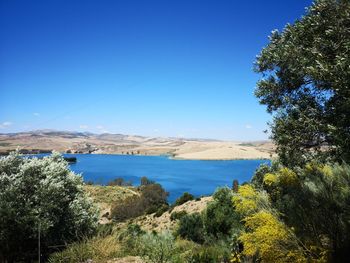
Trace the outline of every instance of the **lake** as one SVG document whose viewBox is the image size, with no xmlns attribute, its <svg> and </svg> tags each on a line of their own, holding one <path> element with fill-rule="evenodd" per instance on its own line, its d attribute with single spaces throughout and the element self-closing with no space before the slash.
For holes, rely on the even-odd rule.
<svg viewBox="0 0 350 263">
<path fill-rule="evenodd" d="M 184 192 L 189 192 L 195 196 L 208 195 L 212 194 L 217 187 L 224 186 L 231 187 L 234 179 L 237 179 L 241 183 L 250 180 L 256 168 L 263 163 L 271 163 L 267 160 L 241 160 L 219 161 L 183 160 L 176 160 L 163 156 L 114 155 L 96 154 L 67 154 L 66 157 L 73 156 L 77 157 L 77 163 L 70 164 L 71 169 L 76 172 L 82 174 L 85 181 L 92 181 L 99 184 L 105 184 L 114 179 L 119 177 L 123 178 L 127 181 L 131 181 L 135 185 L 139 185 L 140 178 L 144 176 L 161 184 L 169 193 L 169 202 L 173 202 L 177 198 Z"/>
</svg>

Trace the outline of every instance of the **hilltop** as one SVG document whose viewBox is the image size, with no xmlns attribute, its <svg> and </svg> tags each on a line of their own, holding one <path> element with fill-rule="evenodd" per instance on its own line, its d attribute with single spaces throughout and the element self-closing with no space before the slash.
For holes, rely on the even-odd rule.
<svg viewBox="0 0 350 263">
<path fill-rule="evenodd" d="M 248 159 L 265 159 L 270 158 L 274 153 L 274 145 L 269 141 L 243 142 L 222 141 L 207 139 L 194 139 L 167 137 L 148 137 L 135 135 L 113 134 L 95 134 L 87 132 L 77 132 L 46 130 L 39 130 L 27 132 L 0 134 L 0 153 L 6 153 L 18 148 L 24 152 L 31 153 L 49 152 L 54 150 L 65 153 L 81 153 L 104 154 L 148 155 L 168 155 L 178 159 L 213 160 Z"/>
</svg>

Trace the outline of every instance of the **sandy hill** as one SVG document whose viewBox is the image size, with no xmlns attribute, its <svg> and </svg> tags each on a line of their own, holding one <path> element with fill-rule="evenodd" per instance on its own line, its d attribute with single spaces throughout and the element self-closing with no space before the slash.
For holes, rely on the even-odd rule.
<svg viewBox="0 0 350 263">
<path fill-rule="evenodd" d="M 95 134 L 84 132 L 71 132 L 47 130 L 38 130 L 38 131 L 4 134 L 0 134 L 0 153 L 4 154 L 10 151 L 18 148 L 29 153 L 46 152 L 54 150 L 66 153 L 82 153 L 105 154 L 152 155 L 168 155 L 174 158 L 179 159 L 216 160 L 245 159 L 265 159 L 270 158 L 274 153 L 274 146 L 270 141 L 250 142 L 237 142 L 197 139 L 173 138 L 148 137 L 132 135 L 114 134 Z"/>
</svg>

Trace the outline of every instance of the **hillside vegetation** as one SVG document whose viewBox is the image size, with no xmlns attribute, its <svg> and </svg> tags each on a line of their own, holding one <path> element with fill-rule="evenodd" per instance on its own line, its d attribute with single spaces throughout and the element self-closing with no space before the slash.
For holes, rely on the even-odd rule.
<svg viewBox="0 0 350 263">
<path fill-rule="evenodd" d="M 54 263 L 110 262 L 195 263 L 229 262 L 284 263 L 341 263 L 349 261 L 350 253 L 350 40 L 350 0 L 316 0 L 303 17 L 292 25 L 287 25 L 282 32 L 273 31 L 268 44 L 256 59 L 255 70 L 262 74 L 255 94 L 272 115 L 271 133 L 278 155 L 270 165 L 261 165 L 255 172 L 250 182 L 241 184 L 234 180 L 232 189 L 225 187 L 216 189 L 212 197 L 197 198 L 186 192 L 172 204 L 167 203 L 168 192 L 161 185 L 142 177 L 139 187 L 131 187 L 118 177 L 106 187 L 85 185 L 80 176 L 70 171 L 64 159 L 57 153 L 42 159 L 27 159 L 15 152 L 0 159 L 0 262 L 35 262 L 38 256 L 44 261 Z M 103 221 L 98 217 L 97 205 L 111 210 L 99 216 L 107 219 Z M 188 142 L 181 142 L 182 146 L 191 148 Z M 202 153 L 208 150 L 201 144 Z M 246 144 L 238 147 L 252 147 Z M 110 140 L 110 135 L 103 135 Z"/>
</svg>

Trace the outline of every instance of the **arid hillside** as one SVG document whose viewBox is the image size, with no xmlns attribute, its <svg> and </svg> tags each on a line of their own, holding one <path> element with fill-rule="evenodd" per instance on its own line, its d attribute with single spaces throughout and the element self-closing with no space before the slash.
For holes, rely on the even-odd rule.
<svg viewBox="0 0 350 263">
<path fill-rule="evenodd" d="M 45 130 L 38 131 L 6 134 L 0 134 L 0 153 L 4 154 L 15 149 L 19 149 L 24 152 L 30 153 L 47 152 L 54 150 L 65 153 L 81 153 L 104 154 L 148 155 L 168 155 L 178 159 L 218 160 L 271 158 L 274 152 L 274 146 L 270 141 L 250 142 L 237 142 L 199 139 L 148 137 L 118 134 L 99 134 L 72 132 L 68 132 Z"/>
</svg>

